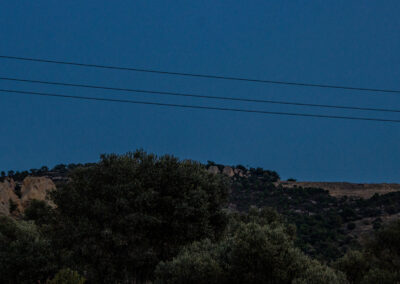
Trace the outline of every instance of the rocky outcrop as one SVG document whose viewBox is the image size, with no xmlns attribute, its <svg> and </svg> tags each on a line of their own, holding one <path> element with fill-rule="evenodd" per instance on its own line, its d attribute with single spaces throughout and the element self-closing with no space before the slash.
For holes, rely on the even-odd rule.
<svg viewBox="0 0 400 284">
<path fill-rule="evenodd" d="M 213 165 L 208 168 L 208 172 L 213 174 L 217 174 L 221 173 L 229 177 L 235 177 L 233 176 L 243 177 L 247 177 L 251 174 L 249 172 L 245 172 L 245 171 L 239 168 L 232 167 L 228 166 L 224 166 L 221 171 L 219 167 L 214 165 Z"/>
<path fill-rule="evenodd" d="M 213 174 L 217 174 L 220 173 L 219 168 L 216 166 L 211 166 L 208 168 L 208 172 Z"/>
<path fill-rule="evenodd" d="M 26 177 L 23 181 L 21 189 L 21 202 L 24 207 L 28 204 L 30 200 L 34 199 L 39 200 L 46 200 L 46 197 L 47 193 L 55 189 L 56 187 L 52 180 L 48 178 L 44 177 Z"/>
<path fill-rule="evenodd" d="M 10 204 L 12 201 L 15 205 L 17 210 L 21 211 L 22 209 L 21 202 L 19 198 L 15 193 L 15 189 L 16 185 L 13 179 L 6 179 L 4 182 L 0 183 L 0 215 L 10 215 Z"/>
<path fill-rule="evenodd" d="M 233 177 L 235 174 L 232 168 L 233 167 L 225 166 L 223 169 L 222 173 L 228 176 L 229 177 Z"/>
<path fill-rule="evenodd" d="M 235 174 L 241 177 L 245 176 L 244 171 L 242 169 L 236 168 L 235 167 L 234 172 Z"/>
<path fill-rule="evenodd" d="M 34 199 L 41 200 L 46 200 L 46 196 L 48 192 L 56 189 L 55 185 L 51 179 L 44 177 L 26 177 L 21 184 L 16 184 L 13 179 L 6 178 L 4 182 L 0 182 L 0 215 L 10 215 L 17 212 L 22 213 L 28 204 L 30 200 Z M 14 203 L 17 209 L 13 212 L 10 212 L 10 202 Z M 16 188 L 20 186 L 20 193 L 21 199 L 16 193 Z"/>
</svg>

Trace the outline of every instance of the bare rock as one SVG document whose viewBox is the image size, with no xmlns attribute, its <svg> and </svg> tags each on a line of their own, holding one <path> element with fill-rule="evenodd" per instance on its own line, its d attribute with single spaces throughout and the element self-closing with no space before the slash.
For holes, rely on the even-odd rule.
<svg viewBox="0 0 400 284">
<path fill-rule="evenodd" d="M 241 177 L 245 176 L 244 175 L 243 170 L 236 168 L 235 167 L 234 172 L 235 174 Z"/>
<path fill-rule="evenodd" d="M 26 177 L 23 181 L 21 189 L 21 202 L 23 206 L 27 206 L 30 200 L 34 199 L 39 200 L 46 200 L 47 193 L 56 189 L 56 187 L 52 180 L 46 177 Z"/>
<path fill-rule="evenodd" d="M 213 174 L 217 174 L 220 173 L 219 168 L 216 166 L 211 166 L 208 168 L 208 172 Z"/>
<path fill-rule="evenodd" d="M 10 200 L 12 200 L 17 207 L 17 208 L 21 213 L 22 209 L 22 208 L 20 200 L 14 191 L 15 187 L 15 183 L 13 179 L 7 179 L 3 182 L 0 182 L 0 215 L 7 215 L 7 216 L 11 214 L 10 210 Z"/>
<path fill-rule="evenodd" d="M 227 166 L 223 169 L 222 173 L 230 177 L 234 176 L 235 173 L 234 172 L 232 168 L 228 166 Z"/>
</svg>

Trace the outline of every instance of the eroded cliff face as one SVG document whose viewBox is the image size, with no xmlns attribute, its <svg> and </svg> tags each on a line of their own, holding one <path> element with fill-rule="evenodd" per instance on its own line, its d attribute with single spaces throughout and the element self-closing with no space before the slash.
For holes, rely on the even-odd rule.
<svg viewBox="0 0 400 284">
<path fill-rule="evenodd" d="M 15 189 L 16 185 L 13 179 L 6 179 L 4 182 L 0 183 L 0 215 L 10 215 L 10 203 L 14 203 L 17 209 L 21 210 L 22 208 L 21 203 L 19 198 L 15 193 Z"/>
<path fill-rule="evenodd" d="M 21 188 L 21 202 L 23 207 L 26 207 L 29 203 L 29 201 L 33 199 L 40 200 L 46 200 L 47 193 L 55 189 L 56 187 L 52 180 L 48 178 L 44 177 L 26 177 L 23 181 Z"/>
<path fill-rule="evenodd" d="M 0 215 L 10 215 L 15 214 L 22 213 L 29 204 L 30 200 L 34 199 L 39 200 L 46 200 L 47 193 L 57 188 L 51 179 L 44 177 L 26 177 L 21 184 L 15 183 L 13 179 L 8 178 L 3 181 L 5 182 L 0 182 Z M 17 188 L 20 189 L 20 198 L 17 194 Z M 10 213 L 10 207 L 14 207 L 14 211 Z M 10 202 L 14 204 L 14 206 L 10 206 Z"/>
</svg>

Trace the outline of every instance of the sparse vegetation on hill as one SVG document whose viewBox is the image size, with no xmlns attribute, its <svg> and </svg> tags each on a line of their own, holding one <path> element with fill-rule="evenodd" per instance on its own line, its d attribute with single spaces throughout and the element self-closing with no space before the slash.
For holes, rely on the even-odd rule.
<svg viewBox="0 0 400 284">
<path fill-rule="evenodd" d="M 278 212 L 284 216 L 289 223 L 294 223 L 297 227 L 298 237 L 297 244 L 305 252 L 321 260 L 329 261 L 337 258 L 344 254 L 349 248 L 356 248 L 360 246 L 359 241 L 360 236 L 352 233 L 355 228 L 354 222 L 369 219 L 376 224 L 374 229 L 378 229 L 382 221 L 380 217 L 400 213 L 400 192 L 393 192 L 383 195 L 376 194 L 368 199 L 352 197 L 346 197 L 337 198 L 330 195 L 328 191 L 318 188 L 310 188 L 294 187 L 286 188 L 279 184 L 273 183 L 267 178 L 260 174 L 247 177 L 238 176 L 233 179 L 230 200 L 231 204 L 240 211 L 246 211 L 251 206 L 275 208 Z M 370 225 L 359 223 L 359 226 Z"/>
</svg>

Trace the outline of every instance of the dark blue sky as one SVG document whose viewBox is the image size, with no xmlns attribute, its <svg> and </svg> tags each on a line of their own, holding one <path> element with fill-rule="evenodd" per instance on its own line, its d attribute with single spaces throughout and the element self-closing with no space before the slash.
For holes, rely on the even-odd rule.
<svg viewBox="0 0 400 284">
<path fill-rule="evenodd" d="M 351 85 L 364 87 L 400 89 L 400 1 L 176 1 L 20 1 L 3 1 L 0 5 L 0 54 L 148 68 L 176 71 L 329 84 Z M 182 109 L 33 97 L 0 93 L 0 170 L 22 170 L 61 163 L 97 161 L 100 153 L 122 153 L 140 148 L 159 154 L 171 153 L 179 157 L 203 161 L 212 160 L 220 163 L 259 166 L 278 171 L 283 178 L 294 177 L 300 180 L 313 180 L 371 182 L 400 182 L 400 125 L 371 122 L 305 118 Z M 0 59 L 0 76 L 162 90 L 214 95 L 362 106 L 400 108 L 400 95 L 306 88 L 223 81 L 90 69 L 13 61 Z M 0 81 L 0 87 L 91 96 L 104 96 L 190 104 L 326 114 L 384 117 L 400 119 L 398 114 L 372 113 L 357 111 L 340 111 L 271 105 L 259 105 L 153 96 L 44 86 Z"/>
</svg>

